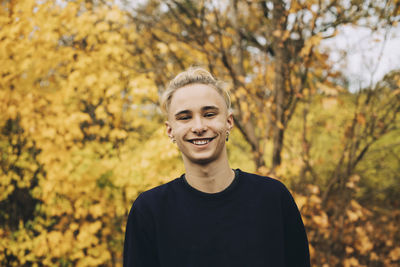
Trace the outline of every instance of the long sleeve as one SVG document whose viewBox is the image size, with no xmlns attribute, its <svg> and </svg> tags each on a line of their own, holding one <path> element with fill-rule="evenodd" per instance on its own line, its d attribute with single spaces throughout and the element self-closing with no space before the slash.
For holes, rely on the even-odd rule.
<svg viewBox="0 0 400 267">
<path fill-rule="evenodd" d="M 155 267 L 159 266 L 156 251 L 156 246 L 154 240 L 152 237 L 152 223 L 140 212 L 135 204 L 134 204 L 129 214 L 126 228 L 125 237 L 123 259 L 123 267 Z"/>
<path fill-rule="evenodd" d="M 302 219 L 300 213 L 294 200 L 289 191 L 285 188 L 286 193 L 284 193 L 283 198 L 284 217 L 285 253 L 285 263 L 286 267 L 310 267 L 310 259 L 308 242 L 306 233 Z"/>
</svg>

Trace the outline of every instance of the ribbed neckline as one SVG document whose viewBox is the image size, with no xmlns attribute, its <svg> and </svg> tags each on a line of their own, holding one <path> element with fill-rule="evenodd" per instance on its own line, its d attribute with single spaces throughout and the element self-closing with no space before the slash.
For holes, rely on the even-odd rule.
<svg viewBox="0 0 400 267">
<path fill-rule="evenodd" d="M 229 186 L 222 191 L 215 193 L 207 193 L 199 190 L 193 187 L 188 183 L 184 173 L 181 177 L 182 182 L 185 188 L 191 193 L 203 198 L 208 199 L 220 199 L 230 194 L 236 188 L 239 183 L 240 179 L 240 169 L 234 169 L 234 171 L 235 175 L 233 180 Z"/>
</svg>

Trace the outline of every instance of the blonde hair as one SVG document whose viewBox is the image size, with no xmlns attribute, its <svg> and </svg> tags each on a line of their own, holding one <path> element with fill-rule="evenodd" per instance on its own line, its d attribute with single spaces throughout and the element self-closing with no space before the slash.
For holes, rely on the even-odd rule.
<svg viewBox="0 0 400 267">
<path fill-rule="evenodd" d="M 228 111 L 231 107 L 231 102 L 229 93 L 226 87 L 223 82 L 216 79 L 212 76 L 212 74 L 203 68 L 199 67 L 191 67 L 188 69 L 178 74 L 169 84 L 165 91 L 161 94 L 160 105 L 161 109 L 166 115 L 168 112 L 172 97 L 176 90 L 188 85 L 195 84 L 202 84 L 212 86 L 224 99 Z"/>
</svg>

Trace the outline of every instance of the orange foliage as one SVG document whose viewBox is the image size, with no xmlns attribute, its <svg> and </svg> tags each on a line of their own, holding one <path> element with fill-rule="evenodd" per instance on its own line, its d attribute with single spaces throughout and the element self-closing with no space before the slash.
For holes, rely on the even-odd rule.
<svg viewBox="0 0 400 267">
<path fill-rule="evenodd" d="M 392 213 L 379 216 L 380 212 L 369 210 L 361 206 L 358 202 L 353 199 L 347 204 L 345 209 L 339 211 L 337 205 L 341 200 L 332 200 L 325 206 L 322 205 L 322 198 L 319 189 L 316 185 L 308 185 L 307 195 L 294 194 L 295 199 L 302 214 L 310 243 L 310 250 L 312 262 L 312 266 L 384 266 L 391 267 L 398 266 L 399 262 L 399 253 L 400 231 L 395 223 L 400 221 L 400 212 L 398 211 Z"/>
</svg>

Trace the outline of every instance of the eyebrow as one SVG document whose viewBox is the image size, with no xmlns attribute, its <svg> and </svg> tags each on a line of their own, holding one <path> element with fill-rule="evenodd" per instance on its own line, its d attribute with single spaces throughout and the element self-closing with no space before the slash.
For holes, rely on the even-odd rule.
<svg viewBox="0 0 400 267">
<path fill-rule="evenodd" d="M 213 110 L 219 111 L 219 108 L 215 106 L 205 106 L 201 108 L 202 111 Z"/>
</svg>

